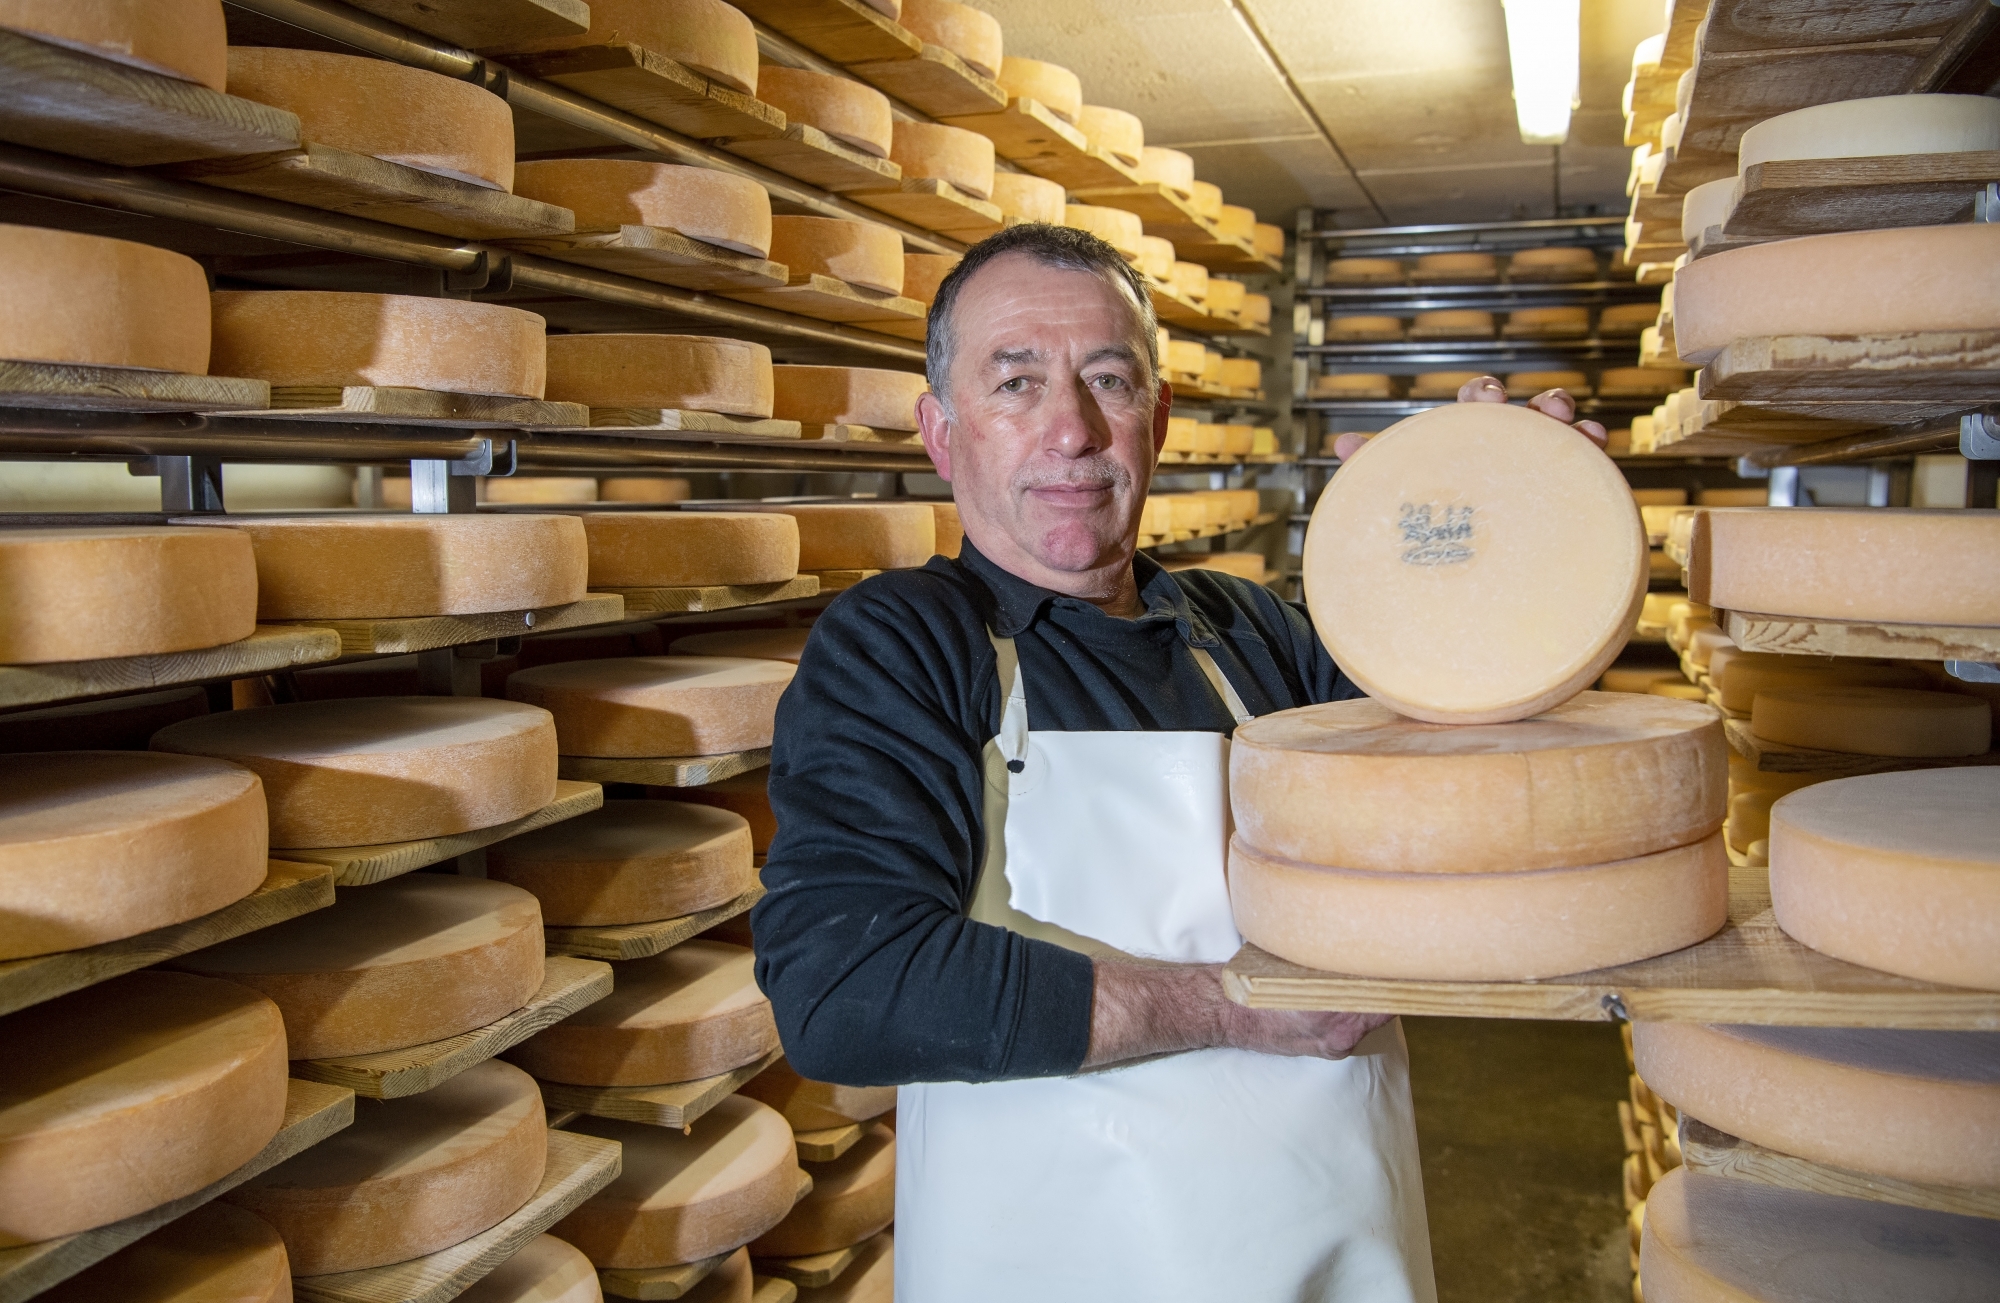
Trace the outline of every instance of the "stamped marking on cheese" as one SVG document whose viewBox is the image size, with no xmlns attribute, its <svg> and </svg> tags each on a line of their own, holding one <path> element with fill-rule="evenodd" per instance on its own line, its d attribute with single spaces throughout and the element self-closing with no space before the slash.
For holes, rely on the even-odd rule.
<svg viewBox="0 0 2000 1303">
<path fill-rule="evenodd" d="M 1408 544 L 1401 553 L 1401 560 L 1407 564 L 1425 566 L 1449 565 L 1471 560 L 1476 552 L 1472 546 L 1474 507 L 1468 506 L 1402 503 L 1398 518 L 1398 527 L 1404 543 Z"/>
</svg>

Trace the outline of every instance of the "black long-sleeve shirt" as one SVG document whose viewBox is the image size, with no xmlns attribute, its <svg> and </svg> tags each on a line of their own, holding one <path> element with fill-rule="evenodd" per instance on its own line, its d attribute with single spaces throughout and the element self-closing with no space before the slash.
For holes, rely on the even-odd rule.
<svg viewBox="0 0 2000 1303">
<path fill-rule="evenodd" d="M 1231 732 L 1234 722 L 1188 649 L 1207 648 L 1252 715 L 1361 695 L 1328 656 L 1302 611 L 1249 582 L 1208 571 L 1166 572 L 1143 554 L 1134 563 L 1145 614 L 1127 621 L 1015 577 L 979 554 L 968 540 L 960 557 L 870 579 L 836 599 L 814 625 L 796 677 L 779 704 L 769 790 L 779 829 L 762 874 L 768 894 L 752 912 L 758 981 L 771 1000 L 788 1058 L 808 1078 L 855 1085 L 1067 1075 L 1079 1069 L 1087 1050 L 1092 994 L 1091 961 L 1083 955 L 967 918 L 984 853 L 982 749 L 999 727 L 1002 696 L 988 630 L 1016 641 L 1032 730 Z"/>
</svg>

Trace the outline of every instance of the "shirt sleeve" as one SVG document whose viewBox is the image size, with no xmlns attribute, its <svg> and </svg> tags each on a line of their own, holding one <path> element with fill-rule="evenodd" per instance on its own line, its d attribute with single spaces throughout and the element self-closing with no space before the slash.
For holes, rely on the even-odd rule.
<svg viewBox="0 0 2000 1303">
<path fill-rule="evenodd" d="M 786 1055 L 802 1076 L 840 1084 L 879 1085 L 951 1080 L 976 1082 L 1075 1073 L 1088 1051 L 1093 969 L 1089 957 L 965 917 L 983 855 L 981 754 L 995 709 L 991 646 L 962 620 L 939 619 L 933 604 L 907 600 L 896 584 L 869 584 L 836 601 L 815 624 L 795 678 L 779 704 L 768 792 L 779 827 L 762 874 L 767 894 L 752 913 L 758 982 L 772 1003 Z"/>
</svg>

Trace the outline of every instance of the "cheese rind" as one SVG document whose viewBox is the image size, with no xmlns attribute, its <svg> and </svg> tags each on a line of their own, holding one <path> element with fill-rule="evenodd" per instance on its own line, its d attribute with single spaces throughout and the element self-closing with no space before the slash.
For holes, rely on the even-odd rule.
<svg viewBox="0 0 2000 1303">
<path fill-rule="evenodd" d="M 754 886 L 753 840 L 744 819 L 728 811 L 659 801 L 611 800 L 600 809 L 556 825 L 511 838 L 487 849 L 488 878 L 528 890 L 540 901 L 544 922 L 551 926 L 603 926 L 678 918 L 726 903 Z"/>
<path fill-rule="evenodd" d="M 879 158 L 890 158 L 894 122 L 887 97 L 873 88 L 844 76 L 767 64 L 759 68 L 757 97 L 782 110 L 789 121 L 803 122 L 852 147 Z"/>
<path fill-rule="evenodd" d="M 795 577 L 799 569 L 799 527 L 793 519 L 780 513 L 675 511 L 592 513 L 581 518 L 588 549 L 588 583 L 600 587 L 680 587 L 779 583 Z"/>
<path fill-rule="evenodd" d="M 773 413 L 780 418 L 812 424 L 856 424 L 881 429 L 911 431 L 917 430 L 916 401 L 929 388 L 923 373 L 876 368 L 793 365 L 773 367 Z"/>
<path fill-rule="evenodd" d="M 752 1252 L 763 1257 L 791 1257 L 825 1253 L 855 1245 L 887 1228 L 895 1213 L 896 1134 L 879 1122 L 865 1127 L 861 1138 L 844 1154 L 830 1161 L 810 1164 L 813 1188 L 780 1223 L 751 1242 Z"/>
<path fill-rule="evenodd" d="M 614 230 L 626 224 L 671 229 L 687 237 L 761 258 L 768 256 L 771 240 L 770 196 L 756 180 L 711 168 L 614 159 L 553 159 L 520 162 L 516 167 L 514 193 L 573 210 L 578 231 Z M 860 90 L 868 89 L 842 79 L 824 78 Z"/>
<path fill-rule="evenodd" d="M 1129 261 L 1136 261 L 1141 251 L 1140 241 L 1143 237 L 1143 225 L 1139 215 L 1119 209 L 1100 206 L 1070 203 L 1065 205 L 1063 224 L 1092 234 L 1108 243 Z"/>
<path fill-rule="evenodd" d="M 1928 684 L 1922 673 L 1911 665 L 1877 664 L 1801 656 L 1756 656 L 1731 646 L 1714 649 L 1709 658 L 1711 685 L 1717 688 L 1722 709 L 1740 714 L 1751 714 L 1756 696 L 1768 692 L 1855 686 L 1921 688 Z"/>
<path fill-rule="evenodd" d="M 44 1303 L 99 1303 L 114 1299 L 121 1303 L 292 1303 L 292 1280 L 283 1240 L 269 1224 L 239 1208 L 216 1202 L 202 1205 L 36 1297 Z"/>
<path fill-rule="evenodd" d="M 593 478 L 582 476 L 509 476 L 483 479 L 480 484 L 481 502 L 504 504 L 571 505 L 598 501 L 598 482 Z"/>
<path fill-rule="evenodd" d="M 795 1131 L 827 1129 L 859 1122 L 867 1122 L 891 1112 L 896 1107 L 897 1093 L 895 1086 L 858 1087 L 819 1082 L 801 1077 L 783 1058 L 741 1087 L 740 1093 L 776 1108 Z"/>
<path fill-rule="evenodd" d="M 1001 210 L 1003 216 L 1017 217 L 1026 221 L 1062 225 L 1065 217 L 1065 193 L 1061 184 L 1028 174 L 995 171 L 991 199 Z"/>
<path fill-rule="evenodd" d="M 1950 558 L 1981 554 L 2000 545 L 2000 512 L 1989 510 L 1881 508 L 1733 508 L 1701 511 L 1694 525 L 1689 588 L 1696 598 L 1721 609 L 1826 620 L 1984 626 L 2000 625 L 2000 589 L 1976 569 L 1948 563 Z"/>
<path fill-rule="evenodd" d="M 776 832 L 776 820 L 768 796 L 768 768 L 762 768 L 718 782 L 697 787 L 649 789 L 649 796 L 668 802 L 712 807 L 735 814 L 748 824 L 751 845 L 755 854 L 764 855 L 769 851 Z M 759 655 L 756 651 L 703 650 L 696 648 L 682 648 L 677 642 L 675 654 L 710 655 Z M 794 655 L 770 656 L 796 665 L 798 661 Z M 703 638 L 684 640 L 699 643 Z"/>
<path fill-rule="evenodd" d="M 0 318 L 0 359 L 207 374 L 210 366 L 211 319 L 207 281 L 200 264 L 182 254 L 136 242 L 37 227 L 0 224 L 0 298 L 9 308 Z M 57 0 L 64 8 L 74 0 Z"/>
<path fill-rule="evenodd" d="M 993 191 L 995 175 L 995 152 L 992 140 L 971 131 L 942 124 L 895 121 L 889 158 L 900 166 L 906 179 L 939 178 L 979 199 L 987 199 Z"/>
<path fill-rule="evenodd" d="M 551 401 L 582 403 L 590 407 L 695 410 L 762 419 L 773 416 L 773 371 L 770 348 L 762 344 L 729 338 L 638 333 L 552 335 L 548 341 L 547 395 Z"/>
<path fill-rule="evenodd" d="M 1984 755 L 1992 746 L 1992 712 L 1986 701 L 1975 696 L 1897 688 L 1831 687 L 1818 689 L 1772 691 L 1757 694 L 1752 711 L 1752 732 L 1759 738 L 1788 745 L 1865 755 L 1944 758 Z"/>
<path fill-rule="evenodd" d="M 239 532 L 218 529 L 200 534 L 168 527 L 0 530 L 0 664 L 31 664 L 159 654 L 211 647 L 245 638 L 256 630 L 257 575 L 249 537 Z"/>
<path fill-rule="evenodd" d="M 913 299 L 927 306 L 933 302 L 942 281 L 960 261 L 960 255 L 946 254 L 904 253 L 904 278 L 901 292 L 904 297 Z"/>
<path fill-rule="evenodd" d="M 1684 198 L 1680 231 L 1683 242 L 1691 244 L 1710 228 L 1720 226 L 1725 222 L 1734 203 L 1739 178 L 1733 175 L 1705 182 L 1690 189 Z"/>
<path fill-rule="evenodd" d="M 963 60 L 982 76 L 992 79 L 998 75 L 1003 61 L 1003 32 L 998 20 L 982 10 L 950 0 L 903 0 L 900 19 L 901 24 L 926 42 L 943 47 Z"/>
<path fill-rule="evenodd" d="M 770 746 L 777 699 L 791 680 L 794 667 L 775 661 L 677 656 L 673 657 L 632 657 L 558 663 L 515 672 L 506 682 L 509 696 L 552 712 L 561 754 L 606 757 L 683 757 L 732 753 Z"/>
<path fill-rule="evenodd" d="M 1506 391 L 1510 398 L 1528 398 L 1549 390 L 1562 389 L 1573 395 L 1588 395 L 1591 391 L 1588 377 L 1581 371 L 1559 370 L 1555 371 L 1530 371 L 1509 373 L 1505 378 Z"/>
<path fill-rule="evenodd" d="M 1082 109 L 1082 93 L 1080 79 L 1068 68 L 1044 61 L 1004 56 L 995 79 L 1009 96 L 1036 101 L 1066 123 L 1076 125 Z"/>
<path fill-rule="evenodd" d="M 1393 259 L 1344 258 L 1330 260 L 1327 266 L 1328 283 L 1399 283 L 1405 279 L 1406 270 L 1403 262 Z"/>
<path fill-rule="evenodd" d="M 1413 321 L 1413 329 L 1435 334 L 1450 332 L 1468 337 L 1491 337 L 1494 330 L 1494 316 L 1491 312 L 1472 310 L 1437 310 L 1417 313 Z"/>
<path fill-rule="evenodd" d="M 895 294 L 900 290 L 903 273 L 901 236 L 892 228 L 873 222 L 823 217 L 781 215 L 772 217 L 771 259 L 786 265 L 795 277 L 804 273 L 821 274 L 884 293 Z"/>
<path fill-rule="evenodd" d="M 793 516 L 797 520 L 800 538 L 800 568 L 804 570 L 874 570 L 914 568 L 923 564 L 936 554 L 936 517 L 929 503 L 914 502 L 800 503 L 742 504 Z"/>
<path fill-rule="evenodd" d="M 1212 223 L 1218 223 L 1223 205 L 1222 193 L 1219 186 L 1210 182 L 1195 180 L 1189 184 L 1188 204 L 1197 214 Z"/>
<path fill-rule="evenodd" d="M 722 0 L 596 0 L 589 8 L 590 27 L 586 32 L 511 43 L 506 52 L 525 53 L 626 44 L 663 55 L 738 92 L 755 95 L 760 73 L 755 29 L 750 19 Z"/>
<path fill-rule="evenodd" d="M 1762 119 L 1744 130 L 1738 147 L 1739 170 L 1777 160 L 1925 155 L 2000 150 L 2000 101 L 1974 94 L 1904 94 L 1832 101 Z"/>
<path fill-rule="evenodd" d="M 604 1303 L 595 1267 L 577 1248 L 553 1236 L 543 1233 L 456 1297 L 464 1303 Z"/>
<path fill-rule="evenodd" d="M 542 399 L 545 385 L 545 321 L 534 313 L 499 304 L 388 294 L 310 290 L 215 291 L 211 296 L 213 333 L 210 366 L 218 374 L 265 380 L 276 386 L 329 387 L 364 386 L 413 388 L 476 395 Z"/>
<path fill-rule="evenodd" d="M 1572 246 L 1551 246 L 1518 250 L 1509 256 L 1509 277 L 1517 277 L 1525 273 L 1536 279 L 1559 277 L 1566 279 L 1587 279 L 1597 271 L 1596 253 L 1587 248 Z"/>
<path fill-rule="evenodd" d="M 1497 276 L 1497 257 L 1490 253 L 1474 252 L 1422 254 L 1416 259 L 1414 271 L 1418 276 L 1434 279 L 1461 277 L 1483 279 Z"/>
<path fill-rule="evenodd" d="M 1142 183 L 1159 184 L 1179 193 L 1185 200 L 1191 193 L 1194 182 L 1193 157 L 1181 151 L 1155 146 L 1145 146 L 1142 150 L 1141 160 L 1136 169 L 1138 180 Z"/>
<path fill-rule="evenodd" d="M 217 91 L 225 90 L 227 69 L 227 32 L 220 0 L 9 0 L 0 7 L 0 27 L 116 62 L 197 83 Z"/>
<path fill-rule="evenodd" d="M 1144 150 L 1144 127 L 1137 115 L 1109 107 L 1085 104 L 1080 107 L 1076 124 L 1085 136 L 1089 147 L 1108 153 L 1128 167 L 1137 168 L 1142 161 Z"/>
</svg>

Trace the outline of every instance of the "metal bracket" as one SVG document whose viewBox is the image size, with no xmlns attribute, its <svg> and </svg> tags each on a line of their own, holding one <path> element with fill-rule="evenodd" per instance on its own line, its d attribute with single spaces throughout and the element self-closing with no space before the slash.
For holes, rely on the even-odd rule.
<svg viewBox="0 0 2000 1303">
<path fill-rule="evenodd" d="M 476 482 L 479 477 L 513 475 L 517 467 L 517 444 L 513 438 L 481 438 L 478 452 L 456 460 L 414 459 L 410 462 L 412 482 L 412 511 L 418 514 L 467 514 L 476 511 Z"/>
<path fill-rule="evenodd" d="M 1978 223 L 1991 223 L 2000 222 L 2000 183 L 1989 183 L 1975 195 L 1973 222 Z"/>
<path fill-rule="evenodd" d="M 138 459 L 128 463 L 128 473 L 135 476 L 158 476 L 161 480 L 161 511 L 170 514 L 221 514 L 225 512 L 221 458 L 212 456 L 166 456 Z"/>
<path fill-rule="evenodd" d="M 444 270 L 441 275 L 441 292 L 444 297 L 467 298 L 478 292 L 499 294 L 510 291 L 513 286 L 513 259 L 505 254 L 496 260 L 489 250 L 480 250 L 473 266 L 462 271 Z"/>
<path fill-rule="evenodd" d="M 506 67 L 490 63 L 482 59 L 476 59 L 462 78 L 477 85 L 504 100 L 508 98 L 510 87 L 510 71 Z"/>
<path fill-rule="evenodd" d="M 1947 675 L 1967 682 L 2000 684 L 2000 664 L 1983 662 L 1956 660 L 1948 660 L 1944 663 Z"/>
<path fill-rule="evenodd" d="M 1749 456 L 1737 458 L 1735 472 L 1738 478 L 1764 480 L 1770 477 L 1771 471 L 1769 467 L 1756 464 Z"/>
<path fill-rule="evenodd" d="M 1982 412 L 1963 414 L 1960 423 L 1960 453 L 1970 461 L 2000 461 L 2000 417 Z"/>
</svg>

